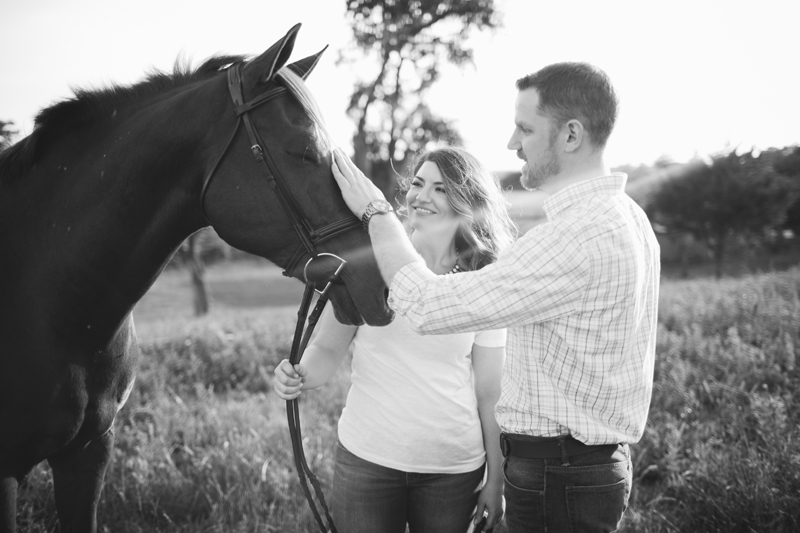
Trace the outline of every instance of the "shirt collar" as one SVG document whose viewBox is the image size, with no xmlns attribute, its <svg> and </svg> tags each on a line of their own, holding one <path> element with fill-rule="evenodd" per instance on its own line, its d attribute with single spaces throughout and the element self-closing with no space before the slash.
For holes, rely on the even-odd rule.
<svg viewBox="0 0 800 533">
<path fill-rule="evenodd" d="M 601 195 L 610 196 L 624 192 L 628 174 L 617 172 L 607 175 L 581 181 L 570 185 L 558 191 L 547 199 L 542 205 L 548 220 L 552 220 L 576 203 L 587 198 Z"/>
</svg>

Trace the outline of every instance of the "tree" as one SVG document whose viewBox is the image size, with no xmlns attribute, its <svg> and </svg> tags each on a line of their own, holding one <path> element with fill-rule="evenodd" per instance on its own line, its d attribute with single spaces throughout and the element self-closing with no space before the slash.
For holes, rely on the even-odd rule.
<svg viewBox="0 0 800 533">
<path fill-rule="evenodd" d="M 700 242 L 705 243 L 714 259 L 716 277 L 721 278 L 726 249 L 732 237 L 737 236 L 763 235 L 766 230 L 780 226 L 784 221 L 788 207 L 796 200 L 798 192 L 789 179 L 775 172 L 765 160 L 755 157 L 752 152 L 739 155 L 733 151 L 713 158 L 710 164 L 699 162 L 689 166 L 682 173 L 663 183 L 652 199 L 650 210 L 653 214 L 653 221 L 667 228 L 671 232 L 690 235 Z"/>
<path fill-rule="evenodd" d="M 761 156 L 772 156 L 772 166 L 776 172 L 792 180 L 796 187 L 800 187 L 800 146 L 794 146 L 781 149 L 771 149 Z M 795 237 L 800 237 L 800 197 L 787 209 L 786 218 L 783 225 L 783 229 L 791 230 Z"/>
<path fill-rule="evenodd" d="M 222 240 L 212 227 L 206 227 L 196 232 L 186 239 L 175 253 L 175 263 L 189 270 L 193 296 L 193 305 L 195 317 L 207 314 L 210 308 L 210 297 L 207 283 L 205 277 L 205 266 L 207 261 L 222 260 L 230 260 L 233 252 L 232 247 Z"/>
<path fill-rule="evenodd" d="M 494 0 L 347 0 L 348 17 L 353 28 L 354 48 L 342 53 L 338 64 L 368 60 L 377 66 L 368 80 L 357 82 L 347 112 L 356 124 L 354 139 L 354 161 L 383 191 L 387 198 L 394 198 L 394 169 L 404 169 L 415 152 L 441 140 L 460 145 L 461 139 L 450 120 L 436 116 L 425 103 L 426 94 L 439 77 L 442 66 L 447 62 L 462 66 L 472 62 L 473 55 L 466 42 L 473 29 L 495 29 L 499 24 L 499 16 L 495 9 Z"/>
<path fill-rule="evenodd" d="M 200 243 L 203 229 L 191 235 L 186 241 L 188 248 L 188 261 L 193 291 L 193 296 L 194 312 L 195 316 L 202 316 L 208 313 L 209 309 L 209 302 L 207 286 L 205 279 L 205 267 L 201 255 L 202 247 Z"/>
<path fill-rule="evenodd" d="M 4 150 L 11 146 L 14 137 L 18 134 L 17 130 L 11 129 L 14 125 L 13 121 L 6 121 L 0 120 L 0 151 Z"/>
</svg>

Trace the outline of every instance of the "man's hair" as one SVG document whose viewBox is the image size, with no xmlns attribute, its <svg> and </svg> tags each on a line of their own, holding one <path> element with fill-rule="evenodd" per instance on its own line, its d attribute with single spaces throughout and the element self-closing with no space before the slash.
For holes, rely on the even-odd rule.
<svg viewBox="0 0 800 533">
<path fill-rule="evenodd" d="M 605 146 L 616 121 L 618 100 L 610 80 L 606 73 L 594 66 L 584 62 L 563 62 L 549 65 L 516 81 L 516 86 L 519 91 L 531 88 L 536 89 L 539 97 L 539 112 L 552 118 L 560 126 L 573 119 L 579 120 L 587 132 L 594 146 L 601 148 Z"/>
</svg>

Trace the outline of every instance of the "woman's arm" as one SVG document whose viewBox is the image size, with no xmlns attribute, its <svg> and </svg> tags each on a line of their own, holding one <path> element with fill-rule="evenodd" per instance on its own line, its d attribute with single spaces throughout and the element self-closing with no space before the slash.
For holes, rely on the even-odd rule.
<svg viewBox="0 0 800 533">
<path fill-rule="evenodd" d="M 302 390 L 318 388 L 329 380 L 343 360 L 356 333 L 358 327 L 343 325 L 337 321 L 330 307 L 323 311 L 319 321 L 317 332 L 307 347 L 300 362 L 293 368 L 289 361 L 285 359 L 279 363 L 274 372 L 275 376 L 274 388 L 277 395 L 284 400 L 289 400 L 297 397 Z"/>
<path fill-rule="evenodd" d="M 475 522 L 479 521 L 485 510 L 489 513 L 486 524 L 486 529 L 494 527 L 501 519 L 503 515 L 502 501 L 503 489 L 503 474 L 502 470 L 503 458 L 499 444 L 500 429 L 495 417 L 494 410 L 500 395 L 502 370 L 505 352 L 504 347 L 485 347 L 473 344 L 472 359 L 475 392 L 486 454 L 487 480 L 479 497 Z"/>
</svg>

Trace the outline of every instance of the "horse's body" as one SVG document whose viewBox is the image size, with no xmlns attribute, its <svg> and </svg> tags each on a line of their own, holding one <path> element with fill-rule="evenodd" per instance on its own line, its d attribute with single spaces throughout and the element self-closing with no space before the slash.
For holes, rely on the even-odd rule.
<svg viewBox="0 0 800 533">
<path fill-rule="evenodd" d="M 96 531 L 96 505 L 112 450 L 114 420 L 132 387 L 139 353 L 131 310 L 187 236 L 210 222 L 228 243 L 286 267 L 300 243 L 281 203 L 259 171 L 244 131 L 238 131 L 220 165 L 215 167 L 237 122 L 221 68 L 239 58 L 214 58 L 194 72 L 155 75 L 136 86 L 84 93 L 41 112 L 34 133 L 0 155 L 0 448 L 0 532 L 15 531 L 16 487 L 37 463 L 47 460 L 52 469 L 61 531 Z M 319 129 L 301 102 L 290 93 L 253 111 L 253 120 L 296 202 L 314 228 L 351 216 L 339 194 L 330 171 L 330 149 L 317 134 Z M 365 232 L 352 230 L 323 243 L 318 250 L 336 253 L 348 260 L 341 284 L 330 289 L 337 316 L 342 322 L 384 324 L 390 320 L 382 284 Z M 297 26 L 265 53 L 246 64 L 242 74 L 245 97 L 250 98 L 281 82 L 279 71 L 286 63 L 297 32 Z M 317 58 L 313 57 L 291 65 L 306 76 Z M 302 277 L 304 260 L 291 269 L 294 276 Z M 214 177 L 204 191 L 204 178 L 214 171 Z"/>
</svg>

